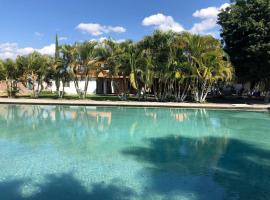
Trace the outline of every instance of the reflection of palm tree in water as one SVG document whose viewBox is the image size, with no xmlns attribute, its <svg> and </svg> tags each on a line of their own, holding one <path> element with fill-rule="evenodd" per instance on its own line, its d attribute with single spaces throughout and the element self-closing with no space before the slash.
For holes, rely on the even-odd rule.
<svg viewBox="0 0 270 200">
<path fill-rule="evenodd" d="M 188 117 L 187 113 L 183 113 L 183 111 L 171 109 L 170 111 L 171 115 L 172 118 L 177 121 L 181 121 L 179 122 L 186 120 Z M 156 121 L 158 117 L 158 113 L 157 112 L 149 111 L 146 109 L 145 110 L 145 116 L 150 117 L 155 121 Z"/>
<path fill-rule="evenodd" d="M 97 123 L 99 123 L 100 120 L 103 121 L 103 119 L 106 119 L 108 127 L 109 126 L 111 125 L 112 117 L 112 113 L 110 112 L 101 112 L 95 111 L 91 111 L 86 113 L 88 114 L 88 115 L 96 118 Z"/>
<path fill-rule="evenodd" d="M 178 113 L 180 112 L 176 113 L 172 112 L 171 115 L 173 119 L 179 122 L 181 122 L 187 119 L 188 119 L 188 117 L 187 113 Z"/>
<path fill-rule="evenodd" d="M 155 112 L 147 112 L 146 111 L 145 116 L 153 118 L 153 120 L 156 120 L 157 118 L 157 113 Z"/>
<path fill-rule="evenodd" d="M 89 111 L 84 107 L 79 108 L 77 107 L 75 108 L 67 106 L 43 106 L 13 105 L 2 105 L 0 112 L 0 122 L 3 127 L 3 129 L 0 134 L 0 137 L 15 138 L 19 138 L 23 140 L 28 141 L 32 143 L 38 143 L 42 144 L 51 139 L 60 138 L 56 140 L 63 142 L 61 138 L 70 135 L 70 137 L 75 138 L 82 140 L 82 137 L 87 138 L 104 131 L 104 129 L 109 127 L 111 122 L 111 118 L 109 118 L 107 122 L 94 120 L 89 117 Z M 102 128 L 101 132 L 97 127 L 101 124 Z M 105 116 L 109 117 L 108 112 Z M 53 136 L 48 137 L 49 133 Z M 32 139 L 26 140 L 27 137 Z M 105 113 L 101 112 L 101 116 Z M 78 135 L 75 137 L 71 136 L 73 135 Z"/>
</svg>

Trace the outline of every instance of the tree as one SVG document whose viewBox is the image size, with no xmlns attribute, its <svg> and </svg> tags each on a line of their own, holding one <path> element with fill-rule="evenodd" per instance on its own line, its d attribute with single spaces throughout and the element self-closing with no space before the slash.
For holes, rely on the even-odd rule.
<svg viewBox="0 0 270 200">
<path fill-rule="evenodd" d="M 4 61 L 0 61 L 0 77 L 1 79 L 6 81 L 7 91 L 8 98 L 9 97 L 15 97 L 16 95 L 19 91 L 17 85 L 18 82 L 20 77 L 22 76 L 22 71 L 14 61 L 10 59 L 8 59 Z"/>
<path fill-rule="evenodd" d="M 58 34 L 56 34 L 55 43 L 55 59 L 57 60 L 60 56 L 60 49 L 58 39 Z"/>
<path fill-rule="evenodd" d="M 130 79 L 131 86 L 137 91 L 139 90 L 138 81 L 136 75 L 137 77 L 137 73 L 138 61 L 140 55 L 140 51 L 138 51 L 136 44 L 135 44 L 131 41 L 127 41 L 121 44 L 125 53 L 123 55 L 126 60 L 125 59 L 127 65 L 123 65 L 126 66 L 127 66 L 125 70 L 125 75 L 128 74 Z"/>
<path fill-rule="evenodd" d="M 98 49 L 97 47 L 98 43 L 94 41 L 88 41 L 81 44 L 77 44 L 76 47 L 75 47 L 77 51 L 76 64 L 73 69 L 74 73 L 76 90 L 80 98 L 86 98 L 87 93 L 91 70 L 95 70 L 97 73 L 99 64 L 98 62 L 100 58 L 98 54 L 97 55 Z M 80 76 L 80 78 L 85 80 L 84 88 L 83 89 L 79 88 L 78 80 L 78 76 Z"/>
<path fill-rule="evenodd" d="M 227 81 L 231 79 L 233 73 L 233 69 L 228 59 L 222 50 L 220 42 L 211 36 L 206 36 L 194 35 L 186 33 L 185 36 L 186 44 L 186 48 L 185 54 L 187 57 L 189 62 L 188 62 L 192 71 L 192 81 L 191 85 L 193 97 L 196 102 L 204 102 L 213 85 L 217 83 L 219 80 L 223 81 Z"/>
<path fill-rule="evenodd" d="M 56 88 L 57 93 L 58 97 L 63 97 L 64 93 L 62 95 L 60 92 L 60 84 L 61 78 L 62 72 L 61 74 L 63 67 L 64 69 L 64 63 L 61 57 L 60 56 L 60 50 L 58 40 L 58 36 L 56 33 L 55 46 L 55 54 L 53 68 L 53 77 L 55 82 Z"/>
<path fill-rule="evenodd" d="M 119 70 L 121 65 L 120 56 L 122 54 L 122 50 L 120 47 L 119 43 L 115 42 L 110 38 L 106 40 L 105 39 L 102 43 L 103 47 L 103 56 L 105 61 L 108 66 L 109 71 L 112 78 L 119 75 Z"/>
<path fill-rule="evenodd" d="M 73 45 L 63 45 L 61 49 L 63 62 L 64 71 L 66 72 L 66 75 L 71 74 L 70 72 L 72 72 L 72 76 L 74 80 L 74 84 L 79 98 L 86 98 L 87 90 L 88 90 L 88 86 L 91 74 L 91 70 L 95 70 L 98 71 L 99 66 L 100 68 L 100 62 L 99 64 L 100 58 L 98 52 L 99 48 L 97 46 L 98 43 L 94 41 L 86 41 L 88 42 L 80 43 L 76 43 Z M 84 87 L 80 89 L 79 82 L 80 79 L 85 81 Z"/>
<path fill-rule="evenodd" d="M 1 63 L 1 76 L 8 80 L 13 80 L 25 82 L 32 87 L 32 93 L 33 97 L 38 97 L 43 88 L 44 83 L 49 82 L 53 79 L 55 80 L 58 97 L 62 98 L 65 93 L 65 83 L 73 80 L 79 98 L 86 98 L 89 83 L 91 76 L 95 73 L 96 77 L 100 71 L 109 69 L 111 78 L 118 77 L 122 77 L 123 83 L 123 94 L 122 99 L 126 99 L 129 92 L 135 90 L 139 99 L 143 98 L 147 98 L 152 94 L 158 101 L 184 101 L 188 96 L 199 102 L 205 101 L 208 94 L 220 81 L 228 81 L 232 76 L 233 71 L 228 56 L 226 56 L 219 41 L 210 36 L 205 36 L 195 35 L 188 33 L 177 33 L 170 31 L 166 32 L 156 31 L 153 34 L 145 37 L 140 42 L 133 42 L 129 40 L 119 43 L 111 39 L 111 38 L 102 42 L 88 41 L 71 45 L 65 45 L 59 46 L 57 34 L 55 41 L 55 54 L 54 58 L 35 52 L 27 56 L 19 56 L 13 64 L 11 60 Z M 79 84 L 79 80 L 84 80 L 84 85 Z M 100 66 L 105 63 L 106 68 Z M 9 72 L 17 72 L 12 74 Z"/>
<path fill-rule="evenodd" d="M 29 54 L 27 58 L 28 60 L 26 69 L 25 74 L 28 80 L 31 80 L 32 96 L 35 98 L 37 98 L 43 89 L 43 84 L 46 79 L 46 76 L 49 71 L 49 69 L 51 66 L 51 65 L 49 57 L 45 55 L 41 55 L 41 54 L 37 52 L 32 52 L 34 53 Z"/>
<path fill-rule="evenodd" d="M 263 84 L 269 95 L 270 85 L 270 10 L 270 0 L 235 0 L 231 6 L 224 10 L 219 15 L 218 24 L 222 26 L 221 35 L 224 45 L 224 49 L 228 54 L 235 68 L 236 75 L 241 83 L 250 82 L 252 87 L 258 84 Z"/>
<path fill-rule="evenodd" d="M 0 80 L 1 80 L 5 79 L 4 72 L 4 64 L 2 60 L 0 60 Z"/>
<path fill-rule="evenodd" d="M 189 93 L 196 102 L 204 102 L 208 94 L 218 81 L 226 81 L 232 79 L 233 70 L 229 61 L 222 49 L 219 41 L 210 36 L 193 35 L 189 33 L 180 33 L 155 31 L 152 35 L 146 37 L 137 43 L 133 43 L 129 41 L 119 44 L 119 48 L 113 48 L 122 50 L 117 50 L 118 54 L 114 54 L 109 60 L 117 67 L 116 71 L 125 77 L 129 76 L 131 86 L 138 92 L 139 100 L 142 96 L 147 98 L 147 93 L 153 92 L 156 98 L 160 101 L 170 100 L 171 101 L 184 101 Z M 112 44 L 109 46 L 118 46 Z"/>
<path fill-rule="evenodd" d="M 136 67 L 138 59 L 138 52 L 135 44 L 130 40 L 129 40 L 119 43 L 116 42 L 111 39 L 108 39 L 103 42 L 105 50 L 104 55 L 107 64 L 110 71 L 112 77 L 117 76 L 122 76 L 123 78 L 123 89 L 121 99 L 126 99 L 128 91 L 126 90 L 128 89 L 127 84 L 127 77 L 129 77 L 132 87 L 136 90 L 138 90 L 136 79 Z"/>
<path fill-rule="evenodd" d="M 152 35 L 144 37 L 145 38 L 141 41 L 139 43 L 141 49 L 145 49 L 148 55 L 144 57 L 149 61 L 147 61 L 148 65 L 148 70 L 145 71 L 148 75 L 146 76 L 153 78 L 152 82 L 154 94 L 157 100 L 163 101 L 171 96 L 173 80 L 171 79 L 174 73 L 173 66 L 174 59 L 173 50 L 170 46 L 173 44 L 173 40 L 176 33 L 171 32 L 167 32 L 155 31 Z"/>
<path fill-rule="evenodd" d="M 60 58 L 59 56 L 56 60 L 55 58 L 54 69 L 54 76 L 56 83 L 56 87 L 58 95 L 58 97 L 63 98 L 65 93 L 65 83 L 70 81 L 75 78 L 74 77 L 72 70 L 76 65 L 75 58 L 77 53 L 75 48 L 71 45 L 62 45 L 59 51 L 61 52 L 59 52 Z M 60 83 L 62 83 L 62 91 L 60 91 Z"/>
</svg>

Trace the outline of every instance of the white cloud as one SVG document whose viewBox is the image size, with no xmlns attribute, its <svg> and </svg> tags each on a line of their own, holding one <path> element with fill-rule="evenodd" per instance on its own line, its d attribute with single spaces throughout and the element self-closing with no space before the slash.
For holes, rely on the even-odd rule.
<svg viewBox="0 0 270 200">
<path fill-rule="evenodd" d="M 95 39 L 95 38 L 90 40 L 90 41 L 99 42 L 104 42 L 102 41 L 107 40 L 107 37 L 101 37 L 97 39 Z"/>
<path fill-rule="evenodd" d="M 191 29 L 190 31 L 193 33 L 200 34 L 204 34 L 205 32 L 210 30 L 216 27 L 217 26 L 216 21 L 216 19 L 210 18 L 208 19 L 203 20 L 199 23 L 195 23 Z"/>
<path fill-rule="evenodd" d="M 218 15 L 222 9 L 224 9 L 231 5 L 227 3 L 226 3 L 218 7 L 211 7 L 205 8 L 198 10 L 193 13 L 193 17 L 200 18 L 202 21 L 198 23 L 195 23 L 191 29 L 190 32 L 198 34 L 210 34 L 213 29 L 217 27 L 217 21 Z"/>
<path fill-rule="evenodd" d="M 115 42 L 120 43 L 127 41 L 126 39 L 117 39 L 119 40 L 114 40 Z"/>
<path fill-rule="evenodd" d="M 171 30 L 176 32 L 180 32 L 185 30 L 184 29 L 183 26 L 174 20 L 172 16 L 167 16 L 161 13 L 159 13 L 145 18 L 144 19 L 142 23 L 143 26 L 153 26 L 157 29 L 161 30 L 162 31 L 166 31 Z"/>
<path fill-rule="evenodd" d="M 101 37 L 97 39 L 92 39 L 89 41 L 93 41 L 102 42 L 109 39 L 108 37 Z M 110 39 L 117 43 L 120 43 L 126 41 L 126 39 L 120 39 L 116 40 L 114 39 Z"/>
<path fill-rule="evenodd" d="M 51 44 L 49 45 L 44 47 L 40 49 L 34 49 L 37 51 L 42 54 L 47 55 L 53 55 L 55 52 L 55 44 Z"/>
<path fill-rule="evenodd" d="M 126 29 L 120 26 L 112 27 L 113 26 L 108 26 L 107 28 L 108 29 L 103 32 L 112 32 L 121 33 L 126 32 Z M 106 27 L 104 28 L 106 29 Z"/>
<path fill-rule="evenodd" d="M 44 33 L 39 32 L 35 32 L 34 35 L 40 40 L 42 40 L 43 36 L 44 38 Z"/>
<path fill-rule="evenodd" d="M 219 7 L 211 7 L 205 8 L 198 10 L 193 13 L 193 17 L 201 19 L 201 21 L 197 23 L 195 23 L 189 31 L 192 33 L 199 34 L 208 34 L 217 37 L 218 35 L 216 28 L 218 27 L 217 22 L 218 15 L 222 9 L 224 9 L 231 5 L 229 3 L 225 3 Z M 185 30 L 185 29 L 180 23 L 176 22 L 172 16 L 167 16 L 161 13 L 160 13 L 147 17 L 142 21 L 142 25 L 145 26 L 155 26 L 153 27 L 162 31 L 173 30 L 171 31 L 180 32 Z"/>
<path fill-rule="evenodd" d="M 59 41 L 64 41 L 68 39 L 67 37 L 59 37 Z"/>
<path fill-rule="evenodd" d="M 223 10 L 227 8 L 232 4 L 229 3 L 225 3 L 220 6 L 220 10 Z"/>
<path fill-rule="evenodd" d="M 42 48 L 38 49 L 35 49 L 31 47 L 20 48 L 17 43 L 2 43 L 4 44 L 0 44 L 0 59 L 5 59 L 9 58 L 14 59 L 19 55 L 26 55 L 31 53 L 35 51 L 40 52 L 38 53 L 49 55 L 53 55 L 55 51 L 55 44 L 51 44 Z"/>
<path fill-rule="evenodd" d="M 43 37 L 45 35 L 43 33 L 39 32 L 35 32 L 34 34 L 39 37 Z"/>
<path fill-rule="evenodd" d="M 217 14 L 218 16 L 219 10 L 217 7 L 207 7 L 209 8 L 200 9 L 202 10 L 197 10 L 197 11 L 193 13 L 193 17 L 196 17 L 204 19 L 212 18 L 216 18 Z"/>
<path fill-rule="evenodd" d="M 112 27 L 114 26 L 104 26 L 99 24 L 91 23 L 81 23 L 75 28 L 81 31 L 83 33 L 89 34 L 94 36 L 98 36 L 102 35 L 106 33 L 114 32 L 117 33 L 121 33 L 126 32 L 126 29 L 124 27 L 118 26 Z"/>
</svg>

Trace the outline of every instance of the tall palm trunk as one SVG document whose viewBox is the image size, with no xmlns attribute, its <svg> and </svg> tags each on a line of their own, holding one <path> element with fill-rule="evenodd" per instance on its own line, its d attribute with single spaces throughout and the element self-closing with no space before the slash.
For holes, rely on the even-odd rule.
<svg viewBox="0 0 270 200">
<path fill-rule="evenodd" d="M 35 97 L 35 82 L 34 84 L 35 80 L 34 77 L 34 73 L 32 70 L 32 96 Z"/>
<path fill-rule="evenodd" d="M 10 83 L 10 81 L 7 77 L 6 79 L 7 93 L 9 99 L 11 96 Z"/>
<path fill-rule="evenodd" d="M 74 82 L 75 88 L 77 93 L 80 99 L 81 97 L 82 99 L 82 92 L 80 88 L 79 87 L 79 81 L 77 76 L 75 74 Z"/>
<path fill-rule="evenodd" d="M 268 104 L 269 102 L 270 95 L 270 91 L 267 91 L 265 97 L 265 103 Z"/>
<path fill-rule="evenodd" d="M 60 97 L 60 80 L 58 76 L 55 81 L 56 87 L 57 96 Z"/>
<path fill-rule="evenodd" d="M 38 80 L 37 90 L 36 93 L 36 97 L 35 95 L 36 99 L 39 95 L 40 93 L 40 87 L 41 83 L 40 85 L 40 80 Z"/>
<path fill-rule="evenodd" d="M 64 87 L 65 81 L 66 80 L 62 80 L 62 91 L 60 93 L 60 98 L 62 99 L 64 97 L 65 89 L 65 85 Z"/>
<path fill-rule="evenodd" d="M 42 82 L 43 82 L 42 78 L 39 78 L 38 81 L 38 85 L 36 93 L 36 97 L 39 97 L 42 91 L 43 91 L 43 87 Z"/>
<path fill-rule="evenodd" d="M 84 93 L 82 97 L 84 100 L 86 98 L 88 89 L 89 81 L 89 74 L 87 73 L 85 82 Z"/>
</svg>

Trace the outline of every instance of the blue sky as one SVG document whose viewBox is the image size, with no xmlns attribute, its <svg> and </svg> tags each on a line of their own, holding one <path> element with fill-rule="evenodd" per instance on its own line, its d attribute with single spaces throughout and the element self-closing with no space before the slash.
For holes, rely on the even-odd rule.
<svg viewBox="0 0 270 200">
<path fill-rule="evenodd" d="M 229 1 L 225 0 L 123 0 L 24 0 L 0 0 L 0 24 L 1 28 L 0 39 L 0 58 L 14 57 L 20 54 L 26 54 L 34 50 L 38 50 L 42 53 L 52 54 L 53 50 L 53 45 L 55 38 L 57 32 L 62 43 L 71 43 L 78 41 L 103 38 L 110 36 L 117 40 L 128 39 L 137 40 L 150 33 L 155 29 L 167 30 L 171 29 L 179 32 L 183 30 L 201 34 L 211 34 L 217 36 L 219 27 L 215 26 L 216 16 L 220 8 L 227 6 Z"/>
</svg>

